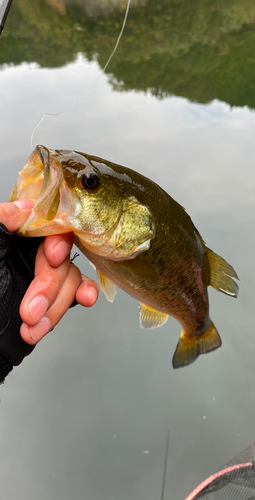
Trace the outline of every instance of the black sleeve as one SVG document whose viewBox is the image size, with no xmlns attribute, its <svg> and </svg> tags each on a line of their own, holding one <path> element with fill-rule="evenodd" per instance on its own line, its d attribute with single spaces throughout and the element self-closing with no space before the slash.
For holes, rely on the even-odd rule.
<svg viewBox="0 0 255 500">
<path fill-rule="evenodd" d="M 0 383 L 2 383 L 7 374 L 12 370 L 13 366 L 20 364 L 24 357 L 30 354 L 35 347 L 28 344 L 23 341 L 20 335 L 20 327 L 22 323 L 19 313 L 19 307 L 22 299 L 29 285 L 34 277 L 34 268 L 36 255 L 39 245 L 43 238 L 23 238 L 8 232 L 4 225 L 0 222 Z"/>
</svg>

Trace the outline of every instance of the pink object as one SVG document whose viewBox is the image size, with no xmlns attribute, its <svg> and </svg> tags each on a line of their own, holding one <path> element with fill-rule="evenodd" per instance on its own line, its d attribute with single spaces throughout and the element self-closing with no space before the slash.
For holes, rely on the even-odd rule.
<svg viewBox="0 0 255 500">
<path fill-rule="evenodd" d="M 234 465 L 224 469 L 217 473 L 212 475 L 204 481 L 198 486 L 188 496 L 185 500 L 194 500 L 199 493 L 203 491 L 206 487 L 216 479 L 230 472 L 243 468 L 253 467 L 253 463 L 252 462 L 248 462 L 242 464 Z"/>
</svg>

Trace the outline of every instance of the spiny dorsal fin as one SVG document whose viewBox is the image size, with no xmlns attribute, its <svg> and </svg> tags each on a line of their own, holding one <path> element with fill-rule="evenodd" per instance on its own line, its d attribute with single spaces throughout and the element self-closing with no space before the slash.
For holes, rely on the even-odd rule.
<svg viewBox="0 0 255 500">
<path fill-rule="evenodd" d="M 212 321 L 210 326 L 204 333 L 192 336 L 188 336 L 182 331 L 172 362 L 173 368 L 177 368 L 185 366 L 193 363 L 200 354 L 204 354 L 214 350 L 221 346 L 221 339 Z"/>
<path fill-rule="evenodd" d="M 114 282 L 99 270 L 97 268 L 97 274 L 100 287 L 105 296 L 108 301 L 113 302 L 116 294 L 117 292 L 117 288 Z"/>
<path fill-rule="evenodd" d="M 239 288 L 237 283 L 232 278 L 239 279 L 235 271 L 231 265 L 230 265 L 221 257 L 208 248 L 207 249 L 207 254 L 209 262 L 210 272 L 210 280 L 209 285 L 217 290 L 234 297 L 237 297 Z"/>
<path fill-rule="evenodd" d="M 140 324 L 141 328 L 156 328 L 165 324 L 168 318 L 168 315 L 159 311 L 156 310 L 142 303 L 139 304 L 140 310 Z"/>
</svg>

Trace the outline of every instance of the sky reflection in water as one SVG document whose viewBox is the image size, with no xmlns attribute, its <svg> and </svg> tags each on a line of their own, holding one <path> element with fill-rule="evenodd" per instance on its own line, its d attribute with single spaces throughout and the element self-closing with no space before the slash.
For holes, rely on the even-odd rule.
<svg viewBox="0 0 255 500">
<path fill-rule="evenodd" d="M 0 73 L 1 103 L 0 140 L 2 181 L 0 187 L 2 200 L 7 200 L 17 176 L 31 152 L 30 139 L 32 131 L 45 112 L 55 113 L 64 110 L 75 100 L 84 99 L 67 113 L 54 117 L 47 116 L 35 133 L 33 143 L 56 149 L 73 149 L 96 155 L 132 168 L 153 179 L 185 207 L 208 245 L 232 264 L 241 278 L 239 299 L 235 301 L 210 289 L 210 314 L 222 337 L 223 345 L 218 351 L 199 358 L 194 365 L 182 370 L 172 371 L 171 360 L 180 332 L 179 324 L 171 318 L 165 326 L 157 330 L 146 331 L 139 329 L 137 302 L 118 290 L 114 304 L 109 304 L 102 295 L 97 305 L 88 312 L 77 307 L 69 312 L 61 323 L 9 377 L 1 388 L 1 426 L 2 448 L 0 474 L 2 496 L 5 500 L 38 498 L 104 500 L 155 499 L 160 497 L 166 436 L 170 429 L 170 451 L 165 498 L 183 500 L 193 488 L 255 439 L 254 418 L 255 403 L 253 378 L 254 374 L 254 214 L 255 202 L 254 141 L 255 119 L 254 111 L 246 107 L 232 107 L 216 99 L 207 105 L 191 103 L 188 99 L 174 96 L 159 100 L 149 93 L 114 91 L 104 74 L 94 88 L 86 95 L 101 71 L 97 63 L 78 56 L 76 61 L 61 68 L 47 69 L 24 63 L 15 67 L 6 66 Z M 83 257 L 78 258 L 84 272 L 94 277 L 94 272 Z"/>
</svg>

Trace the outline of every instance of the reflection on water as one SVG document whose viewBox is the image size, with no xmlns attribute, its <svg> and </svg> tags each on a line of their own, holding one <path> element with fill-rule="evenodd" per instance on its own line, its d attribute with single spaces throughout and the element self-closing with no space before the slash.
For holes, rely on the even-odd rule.
<svg viewBox="0 0 255 500">
<path fill-rule="evenodd" d="M 148 90 L 160 98 L 175 94 L 186 97 L 192 101 L 205 103 L 218 98 L 232 105 L 255 107 L 255 34 L 254 30 L 255 16 L 255 8 L 253 2 L 239 0 L 211 1 L 203 3 L 193 0 L 172 1 L 136 0 L 132 4 L 122 42 L 108 69 L 113 87 L 119 90 Z M 20 0 L 14 3 L 1 43 L 0 64 L 9 63 L 19 64 L 23 61 L 36 62 L 44 67 L 58 67 L 73 61 L 78 53 L 84 54 L 88 60 L 97 60 L 102 69 L 114 46 L 122 24 L 126 3 L 115 0 L 100 1 L 95 2 L 76 0 L 35 0 L 31 2 Z"/>
<path fill-rule="evenodd" d="M 106 75 L 91 90 L 116 41 L 123 19 L 125 8 L 123 4 L 107 13 L 88 16 L 78 3 L 16 0 L 12 6 L 0 44 L 1 119 L 0 124 L 1 172 L 0 197 L 6 201 L 21 168 L 31 153 L 30 133 L 46 111 L 57 112 L 65 109 L 74 101 L 84 98 L 67 113 L 53 117 L 47 116 L 35 133 L 33 147 L 38 143 L 54 148 L 73 149 L 97 155 L 135 169 L 158 183 L 186 208 L 208 245 L 233 264 L 241 279 L 240 296 L 236 301 L 210 290 L 210 312 L 223 340 L 222 347 L 184 370 L 172 371 L 171 358 L 179 336 L 179 325 L 172 318 L 159 330 L 145 331 L 138 327 L 136 302 L 120 291 L 112 305 L 101 296 L 97 305 L 87 312 L 79 308 L 69 311 L 62 322 L 9 377 L 1 390 L 0 410 L 2 448 L 0 473 L 1 494 L 5 500 L 24 499 L 146 500 L 160 498 L 163 473 L 166 436 L 170 429 L 169 456 L 164 499 L 183 500 L 194 487 L 254 441 L 254 236 L 254 140 L 255 118 L 253 110 L 254 34 L 254 9 L 251 2 L 232 1 L 216 3 L 158 1 L 132 4 L 126 30 Z M 79 256 L 79 264 L 84 272 L 94 277 L 94 272 L 85 259 Z M 62 5 L 67 14 L 59 12 Z"/>
</svg>

